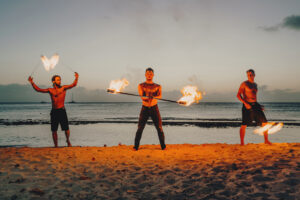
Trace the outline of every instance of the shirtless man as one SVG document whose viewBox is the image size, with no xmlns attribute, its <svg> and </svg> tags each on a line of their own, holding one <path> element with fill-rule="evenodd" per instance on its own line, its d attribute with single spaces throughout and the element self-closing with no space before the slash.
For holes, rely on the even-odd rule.
<svg viewBox="0 0 300 200">
<path fill-rule="evenodd" d="M 263 111 L 263 107 L 259 104 L 257 102 L 257 85 L 254 81 L 255 75 L 255 73 L 253 69 L 248 69 L 247 74 L 248 80 L 243 82 L 241 85 L 237 94 L 237 98 L 243 103 L 242 114 L 242 124 L 240 128 L 240 135 L 241 145 L 244 145 L 244 141 L 245 133 L 247 125 L 251 125 L 254 120 L 258 125 L 262 126 L 266 125 L 267 121 Z M 267 144 L 271 144 L 271 143 L 268 139 L 268 131 L 264 131 L 264 143 Z"/>
<path fill-rule="evenodd" d="M 70 147 L 72 146 L 69 139 L 70 134 L 69 125 L 69 124 L 66 111 L 64 105 L 65 98 L 66 94 L 66 90 L 70 89 L 76 86 L 78 81 L 79 76 L 77 72 L 75 72 L 75 78 L 74 82 L 70 85 L 65 85 L 61 86 L 61 80 L 60 76 L 56 75 L 55 74 L 52 78 L 53 88 L 42 89 L 37 86 L 33 81 L 33 77 L 29 76 L 28 80 L 32 85 L 33 88 L 38 92 L 45 93 L 49 93 L 51 98 L 52 104 L 52 109 L 50 114 L 51 118 L 51 128 L 54 144 L 55 148 L 56 147 L 58 146 L 57 135 L 58 125 L 60 124 L 61 125 L 61 129 L 65 131 L 67 145 Z"/>
<path fill-rule="evenodd" d="M 162 127 L 162 122 L 158 106 L 157 105 L 157 99 L 153 99 L 155 98 L 159 98 L 158 99 L 162 97 L 162 93 L 161 86 L 157 84 L 156 85 L 153 81 L 154 72 L 152 68 L 147 68 L 145 74 L 146 80 L 147 81 L 140 84 L 139 83 L 138 90 L 139 94 L 141 97 L 143 105 L 141 109 L 139 118 L 138 129 L 136 133 L 135 140 L 134 150 L 138 150 L 143 130 L 149 117 L 151 117 L 155 126 L 157 130 L 162 151 L 166 148 L 164 135 Z M 148 97 L 143 97 L 143 96 L 147 96 Z"/>
</svg>

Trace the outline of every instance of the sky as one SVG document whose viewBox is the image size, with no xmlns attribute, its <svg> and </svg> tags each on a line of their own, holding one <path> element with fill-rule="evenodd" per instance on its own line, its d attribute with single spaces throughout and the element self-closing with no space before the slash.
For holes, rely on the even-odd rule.
<svg viewBox="0 0 300 200">
<path fill-rule="evenodd" d="M 299 57 L 300 47 L 300 0 L 253 0 L 249 1 L 239 0 L 123 0 L 80 0 L 53 0 L 49 1 L 29 0 L 24 1 L 18 0 L 0 1 L 0 84 L 2 89 L 0 101 L 4 101 L 5 91 L 17 84 L 26 87 L 30 84 L 26 81 L 36 65 L 38 67 L 33 76 L 36 83 L 46 87 L 52 86 L 50 80 L 53 74 L 61 74 L 63 84 L 71 84 L 74 78 L 73 72 L 69 68 L 79 73 L 79 87 L 89 93 L 105 90 L 108 86 L 111 80 L 127 78 L 131 84 L 124 90 L 136 92 L 138 83 L 145 81 L 144 72 L 147 67 L 153 67 L 155 74 L 154 81 L 162 86 L 164 93 L 180 93 L 180 89 L 189 84 L 196 85 L 207 94 L 207 100 L 218 101 L 227 101 L 237 100 L 235 96 L 240 85 L 246 78 L 246 70 L 250 68 L 254 69 L 256 73 L 256 81 L 259 86 L 259 96 L 262 100 L 275 101 L 300 101 L 300 61 Z M 55 53 L 60 54 L 60 60 L 55 69 L 49 72 L 45 71 L 40 60 L 40 54 L 50 57 Z M 10 91 L 11 99 L 22 101 L 22 94 L 14 96 Z M 95 100 L 87 94 L 85 101 Z M 100 101 L 108 99 L 100 96 L 95 99 Z"/>
</svg>

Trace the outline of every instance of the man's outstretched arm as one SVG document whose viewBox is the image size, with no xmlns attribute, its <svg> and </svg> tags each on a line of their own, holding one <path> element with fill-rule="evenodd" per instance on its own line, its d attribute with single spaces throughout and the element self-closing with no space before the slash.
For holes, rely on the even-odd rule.
<svg viewBox="0 0 300 200">
<path fill-rule="evenodd" d="M 33 81 L 33 77 L 29 76 L 28 80 L 31 84 L 34 89 L 38 92 L 44 93 L 48 93 L 49 91 L 49 89 L 42 89 L 37 86 Z"/>
<path fill-rule="evenodd" d="M 69 85 L 64 85 L 64 89 L 67 89 L 65 90 L 70 89 L 76 86 L 78 82 L 79 75 L 76 71 L 75 73 L 75 79 L 73 83 Z"/>
</svg>

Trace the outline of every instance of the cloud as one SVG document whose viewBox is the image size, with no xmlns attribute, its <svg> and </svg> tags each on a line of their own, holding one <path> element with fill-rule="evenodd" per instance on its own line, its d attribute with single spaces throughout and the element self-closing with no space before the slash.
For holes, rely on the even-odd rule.
<svg viewBox="0 0 300 200">
<path fill-rule="evenodd" d="M 298 91 L 294 91 L 290 89 L 277 89 L 269 90 L 267 85 L 261 85 L 263 86 L 259 87 L 259 98 L 261 101 L 268 102 L 300 102 L 300 92 Z"/>
<path fill-rule="evenodd" d="M 33 89 L 30 85 L 11 84 L 7 85 L 0 85 L 0 102 L 38 102 L 43 101 L 50 102 L 50 98 L 48 94 L 39 93 L 33 90 Z M 110 94 L 103 90 L 95 89 L 97 90 L 90 90 L 83 87 L 77 87 L 67 91 L 66 102 L 70 102 L 73 93 L 74 100 L 78 102 L 140 102 L 139 98 L 130 96 L 122 95 L 116 95 Z M 295 91 L 288 89 L 279 89 L 269 90 L 267 85 L 262 85 L 259 89 L 258 98 L 260 102 L 300 102 L 300 91 Z M 211 92 L 207 91 L 206 94 L 201 101 L 206 102 L 238 102 L 236 95 L 237 91 L 233 91 L 224 93 L 218 92 Z M 163 91 L 163 98 L 174 100 L 178 100 L 181 96 L 180 90 L 174 90 L 172 91 Z M 46 86 L 40 85 L 41 88 L 47 88 Z M 137 93 L 136 89 L 132 93 Z"/>
<path fill-rule="evenodd" d="M 34 90 L 31 85 L 10 84 L 8 85 L 0 85 L 0 92 L 1 94 L 0 98 L 0 102 L 42 102 L 40 101 L 50 102 L 49 94 L 39 93 Z M 77 87 L 67 91 L 66 102 L 71 101 L 72 93 L 75 101 L 80 102 L 131 102 L 138 101 L 138 98 L 122 95 L 115 95 L 107 93 L 105 90 L 89 90 L 83 87 Z M 40 88 L 46 88 L 50 86 L 39 85 Z"/>
<path fill-rule="evenodd" d="M 267 32 L 275 32 L 279 30 L 280 29 L 285 28 L 295 30 L 300 30 L 300 15 L 293 15 L 285 17 L 281 23 L 277 25 L 269 26 L 260 26 L 259 29 L 261 29 Z"/>
<path fill-rule="evenodd" d="M 273 26 L 260 26 L 259 28 L 267 32 L 275 32 L 279 30 L 281 26 L 282 25 L 277 25 Z"/>
<path fill-rule="evenodd" d="M 283 21 L 282 27 L 283 26 L 285 28 L 293 29 L 296 30 L 300 30 L 300 15 L 296 16 L 297 15 L 293 15 L 286 17 Z"/>
</svg>

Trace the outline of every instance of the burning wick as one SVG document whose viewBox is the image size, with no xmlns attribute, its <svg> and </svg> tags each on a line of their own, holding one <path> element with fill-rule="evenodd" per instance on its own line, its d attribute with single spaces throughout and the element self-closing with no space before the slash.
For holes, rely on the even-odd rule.
<svg viewBox="0 0 300 200">
<path fill-rule="evenodd" d="M 273 134 L 281 130 L 283 126 L 283 123 L 268 122 L 265 126 L 258 128 L 253 131 L 256 134 L 263 135 L 264 133 L 264 132 L 268 131 L 268 134 Z"/>
<path fill-rule="evenodd" d="M 178 104 L 182 105 L 186 105 L 187 107 L 187 103 L 183 101 L 178 101 Z"/>
<path fill-rule="evenodd" d="M 107 89 L 107 92 L 113 94 L 121 93 L 122 95 L 122 92 L 117 92 L 116 90 L 112 89 Z"/>
<path fill-rule="evenodd" d="M 112 93 L 116 93 L 115 90 L 109 89 L 107 89 L 107 92 Z"/>
</svg>

